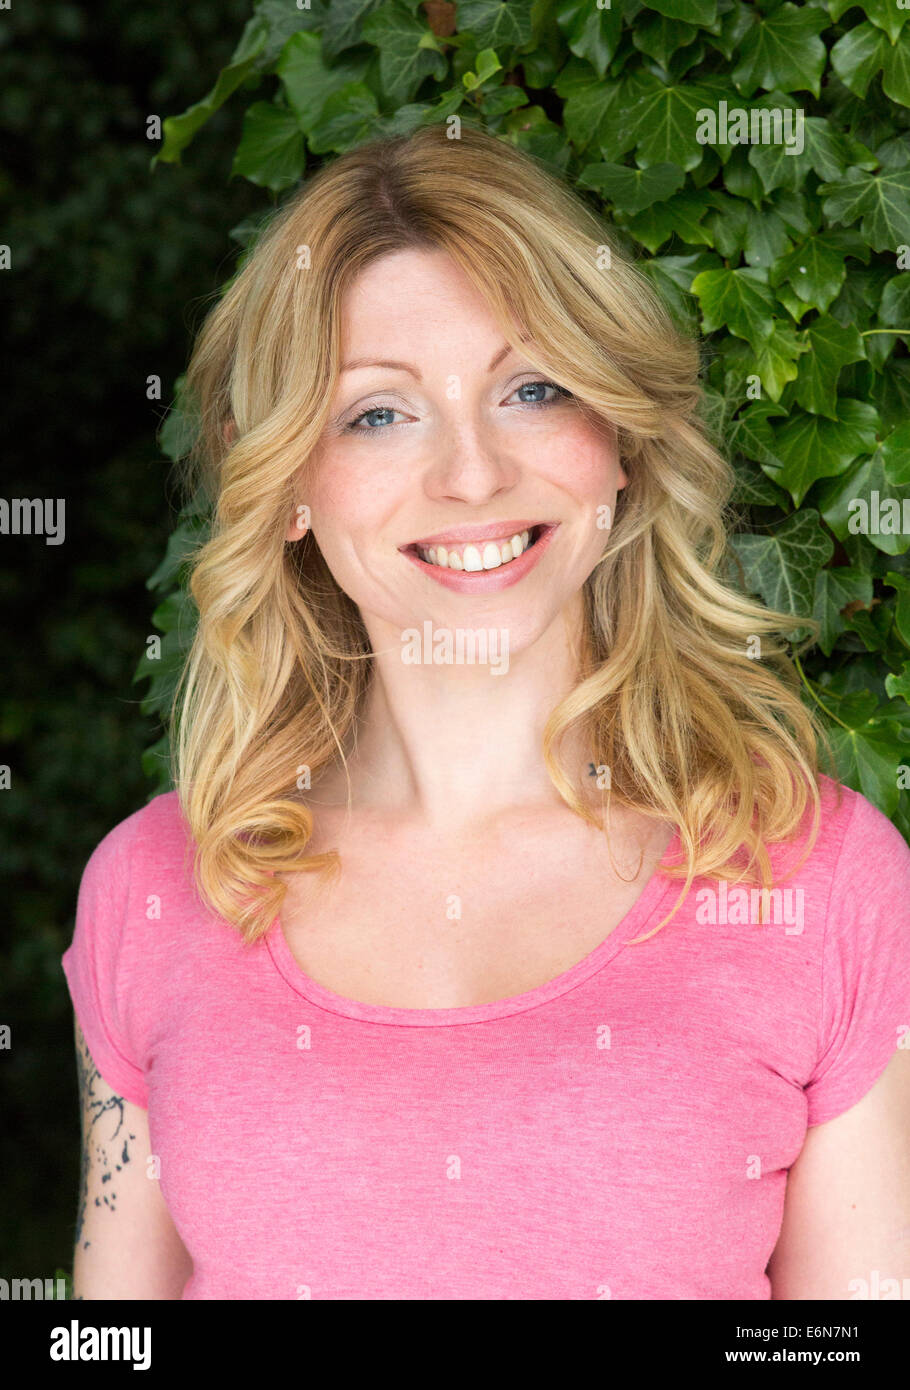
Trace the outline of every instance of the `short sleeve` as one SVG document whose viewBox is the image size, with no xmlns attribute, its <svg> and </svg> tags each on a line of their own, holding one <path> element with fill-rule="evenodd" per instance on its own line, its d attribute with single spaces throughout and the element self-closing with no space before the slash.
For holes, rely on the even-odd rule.
<svg viewBox="0 0 910 1390">
<path fill-rule="evenodd" d="M 848 1110 L 870 1090 L 899 1046 L 910 1046 L 910 848 L 899 831 L 877 807 L 856 793 L 832 878 L 823 950 L 819 1051 L 817 1064 L 805 1089 L 808 1102 L 808 1126 L 820 1124 Z"/>
<path fill-rule="evenodd" d="M 124 935 L 128 908 L 129 820 L 114 828 L 96 848 L 85 867 L 79 889 L 74 936 L 61 961 L 76 1016 L 90 1053 L 101 1076 L 118 1095 L 147 1109 L 148 1093 L 144 1073 L 132 1055 L 127 1032 L 122 1021 L 129 1017 L 129 981 L 132 972 L 124 969 Z"/>
</svg>

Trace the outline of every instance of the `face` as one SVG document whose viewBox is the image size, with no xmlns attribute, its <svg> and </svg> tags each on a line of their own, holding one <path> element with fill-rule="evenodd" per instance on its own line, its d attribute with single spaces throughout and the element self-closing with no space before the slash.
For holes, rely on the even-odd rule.
<svg viewBox="0 0 910 1390">
<path fill-rule="evenodd" d="M 506 629 L 512 653 L 533 643 L 567 606 L 579 604 L 582 586 L 603 553 L 617 492 L 628 481 L 618 462 L 615 431 L 585 416 L 574 399 L 506 344 L 494 317 L 462 270 L 443 252 L 407 250 L 375 260 L 348 291 L 342 314 L 342 366 L 325 430 L 310 461 L 298 501 L 309 506 L 312 532 L 337 583 L 358 606 L 374 646 L 407 629 L 431 620 L 436 627 Z M 292 521 L 287 539 L 300 540 L 301 532 Z"/>
</svg>

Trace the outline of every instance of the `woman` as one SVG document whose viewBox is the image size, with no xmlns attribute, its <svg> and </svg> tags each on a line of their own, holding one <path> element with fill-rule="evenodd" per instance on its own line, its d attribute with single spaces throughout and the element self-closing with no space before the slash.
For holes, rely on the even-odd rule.
<svg viewBox="0 0 910 1390">
<path fill-rule="evenodd" d="M 275 217 L 203 328 L 187 377 L 202 420 L 196 455 L 215 504 L 213 530 L 191 577 L 201 621 L 178 701 L 175 785 L 105 837 L 85 869 L 73 942 L 63 959 L 77 1017 L 86 1158 L 73 1281 L 81 1298 L 558 1299 L 851 1298 L 856 1280 L 910 1276 L 910 974 L 910 849 L 874 805 L 817 770 L 818 730 L 802 704 L 780 634 L 795 621 L 744 598 L 728 579 L 724 521 L 732 474 L 698 424 L 697 354 L 584 205 L 533 161 L 483 131 L 433 129 L 353 150 L 327 166 Z"/>
</svg>

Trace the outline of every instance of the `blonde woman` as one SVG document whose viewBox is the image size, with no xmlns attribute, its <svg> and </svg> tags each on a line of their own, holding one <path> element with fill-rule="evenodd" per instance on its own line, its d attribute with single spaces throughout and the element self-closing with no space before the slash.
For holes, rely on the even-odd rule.
<svg viewBox="0 0 910 1390">
<path fill-rule="evenodd" d="M 200 623 L 177 703 L 175 787 L 110 831 L 87 864 L 65 969 L 74 1004 L 84 1112 L 84 1168 L 75 1257 L 75 1294 L 84 1299 L 848 1299 L 867 1281 L 910 1278 L 910 1273 L 910 850 L 879 809 L 819 770 L 819 741 L 781 638 L 795 622 L 748 599 L 729 581 L 725 526 L 732 474 L 698 423 L 697 354 L 585 205 L 535 161 L 471 126 L 454 140 L 439 126 L 351 151 L 323 168 L 274 218 L 203 327 L 187 378 L 202 419 L 195 457 L 212 496 L 214 523 L 191 576 Z"/>
</svg>

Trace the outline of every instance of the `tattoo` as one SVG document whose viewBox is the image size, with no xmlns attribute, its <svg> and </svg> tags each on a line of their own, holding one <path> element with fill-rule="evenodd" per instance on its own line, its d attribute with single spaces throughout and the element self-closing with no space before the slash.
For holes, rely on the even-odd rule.
<svg viewBox="0 0 910 1390">
<path fill-rule="evenodd" d="M 115 1172 L 119 1172 L 130 1160 L 128 1143 L 136 1137 L 131 1134 L 123 1136 L 120 1162 L 113 1162 L 113 1172 L 108 1146 L 119 1135 L 124 1123 L 124 1098 L 112 1093 L 100 1074 L 91 1056 L 80 1028 L 77 1035 L 77 1068 L 82 1120 L 82 1144 L 80 1174 L 80 1193 L 76 1225 L 76 1245 L 82 1239 L 88 1196 L 88 1179 L 93 1155 L 104 1171 L 101 1178 L 102 1185 L 111 1183 Z M 96 1207 L 106 1206 L 112 1211 L 116 1209 L 116 1193 L 112 1187 L 93 1200 Z M 95 1129 L 105 1115 L 116 1116 L 116 1125 L 105 1138 L 103 1131 L 110 1128 L 110 1121 L 99 1130 Z M 86 1250 L 91 1242 L 85 1241 L 82 1248 Z"/>
</svg>

